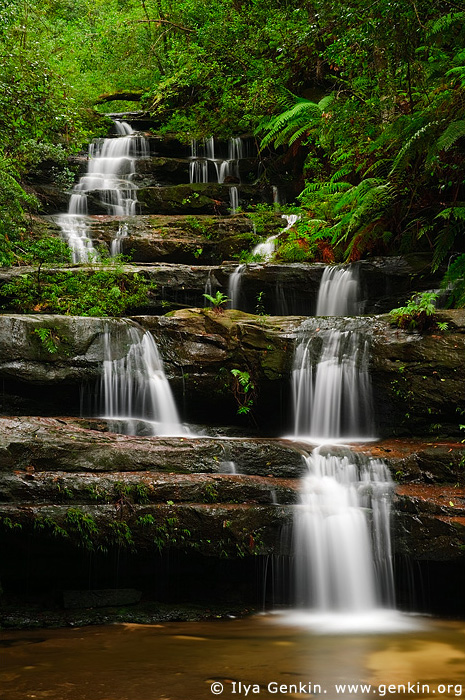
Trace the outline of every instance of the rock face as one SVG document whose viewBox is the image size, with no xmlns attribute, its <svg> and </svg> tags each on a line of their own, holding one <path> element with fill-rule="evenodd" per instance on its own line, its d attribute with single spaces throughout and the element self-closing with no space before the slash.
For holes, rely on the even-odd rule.
<svg viewBox="0 0 465 700">
<path fill-rule="evenodd" d="M 376 323 L 373 337 L 372 358 L 372 376 L 376 406 L 376 412 L 381 434 L 418 435 L 429 435 L 433 438 L 438 435 L 460 435 L 461 416 L 464 410 L 465 382 L 463 359 L 465 351 L 465 314 L 463 310 L 441 312 L 438 318 L 449 325 L 446 332 L 437 331 L 422 335 L 394 329 L 385 323 Z"/>
</svg>

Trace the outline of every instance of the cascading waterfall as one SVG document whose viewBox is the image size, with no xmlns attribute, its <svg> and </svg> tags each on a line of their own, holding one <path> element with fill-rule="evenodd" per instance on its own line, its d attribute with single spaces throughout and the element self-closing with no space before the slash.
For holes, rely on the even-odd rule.
<svg viewBox="0 0 465 700">
<path fill-rule="evenodd" d="M 230 208 L 231 214 L 235 214 L 237 210 L 239 205 L 239 201 L 238 188 L 235 186 L 231 186 L 230 189 Z"/>
<path fill-rule="evenodd" d="M 237 267 L 229 277 L 228 286 L 228 297 L 230 301 L 229 305 L 231 309 L 240 309 L 240 301 L 241 281 L 243 272 L 246 268 L 246 264 L 242 264 Z"/>
<path fill-rule="evenodd" d="M 264 262 L 268 262 L 272 257 L 274 253 L 276 245 L 276 239 L 283 233 L 290 229 L 300 218 L 300 216 L 291 214 L 293 215 L 281 215 L 287 222 L 286 227 L 274 235 L 270 237 L 263 242 L 259 244 L 253 249 L 252 254 L 254 256 L 261 257 Z"/>
<path fill-rule="evenodd" d="M 297 222 L 300 217 L 296 215 L 282 215 L 287 223 L 286 227 L 276 234 L 270 237 L 264 242 L 257 245 L 252 251 L 252 255 L 262 258 L 263 262 L 268 262 L 273 256 L 275 248 L 275 242 L 278 237 L 293 226 Z M 239 264 L 229 278 L 228 290 L 228 294 L 230 301 L 230 308 L 239 308 L 241 290 L 242 276 L 244 272 L 247 268 L 247 264 Z"/>
<path fill-rule="evenodd" d="M 189 168 L 189 183 L 201 183 L 216 182 L 222 185 L 229 177 L 240 182 L 240 176 L 239 161 L 244 158 L 244 145 L 241 137 L 233 137 L 228 140 L 228 159 L 215 157 L 215 138 L 211 137 L 200 143 L 196 140 L 191 140 L 191 148 Z M 234 215 L 239 207 L 239 191 L 237 186 L 230 186 L 230 213 Z"/>
<path fill-rule="evenodd" d="M 100 413 L 109 422 L 110 430 L 129 435 L 185 435 L 186 431 L 180 422 L 171 390 L 163 368 L 163 364 L 155 342 L 151 334 L 134 325 L 125 324 L 116 339 L 108 329 L 104 335 L 104 353 L 103 374 L 101 382 L 101 400 Z M 121 340 L 128 349 L 125 355 L 115 357 L 116 348 L 121 347 Z"/>
<path fill-rule="evenodd" d="M 201 183 L 216 182 L 220 184 L 224 183 L 225 179 L 229 177 L 233 177 L 240 181 L 239 161 L 244 158 L 244 147 L 242 137 L 234 137 L 229 139 L 228 146 L 228 158 L 226 159 L 217 157 L 215 153 L 215 142 L 213 137 L 211 137 L 200 143 L 196 140 L 191 140 L 190 151 L 189 176 L 190 183 Z"/>
<path fill-rule="evenodd" d="M 356 330 L 320 330 L 314 332 L 314 323 L 309 334 L 304 324 L 301 330 L 303 337 L 296 347 L 292 380 L 294 411 L 294 435 L 319 441 L 323 439 L 334 440 L 342 437 L 356 439 L 362 436 L 368 437 L 372 435 L 373 425 L 372 420 L 373 416 L 371 386 L 368 367 L 369 359 L 369 345 L 365 335 Z"/>
<path fill-rule="evenodd" d="M 377 609 L 382 605 L 393 606 L 394 593 L 389 524 L 390 506 L 393 484 L 386 466 L 382 461 L 372 459 L 357 463 L 353 455 L 339 456 L 321 453 L 320 447 L 306 458 L 308 474 L 302 481 L 300 499 L 294 523 L 296 566 L 296 605 L 302 608 L 309 608 L 322 612 L 365 613 Z M 367 517 L 367 510 L 372 510 L 371 524 Z"/>
<path fill-rule="evenodd" d="M 307 475 L 303 478 L 300 491 L 300 503 L 296 506 L 293 531 L 295 602 L 299 611 L 293 621 L 312 625 L 323 631 L 389 629 L 400 624 L 398 619 L 393 620 L 394 590 L 390 535 L 390 508 L 393 486 L 387 467 L 381 460 L 364 458 L 349 452 L 341 455 L 321 446 L 305 457 Z M 368 368 L 368 341 L 361 332 L 346 327 L 342 330 L 322 328 L 323 323 L 308 321 L 300 328 L 302 337 L 296 348 L 292 380 L 294 411 L 294 434 L 300 438 L 330 444 L 344 437 L 351 440 L 373 434 L 371 392 Z M 318 301 L 318 315 L 352 314 L 358 307 L 358 284 L 352 269 L 332 267 L 323 274 Z"/>
<path fill-rule="evenodd" d="M 359 291 L 359 285 L 357 277 L 352 267 L 326 266 L 321 279 L 317 301 L 316 316 L 353 316 L 360 313 Z"/>
<path fill-rule="evenodd" d="M 74 187 L 71 197 L 67 214 L 59 215 L 56 220 L 71 249 L 74 262 L 85 262 L 98 257 L 89 234 L 87 219 L 88 209 L 87 201 L 89 193 L 94 192 L 98 193 L 100 203 L 111 216 L 132 216 L 136 213 L 137 195 L 137 187 L 132 181 L 135 171 L 135 160 L 149 155 L 147 140 L 143 136 L 134 132 L 130 125 L 125 122 L 114 121 L 117 137 L 98 140 L 89 145 L 89 158 L 87 172 Z M 116 235 L 115 242 L 111 251 L 113 255 L 121 252 L 121 240 L 127 233 L 127 224 L 122 224 Z"/>
</svg>

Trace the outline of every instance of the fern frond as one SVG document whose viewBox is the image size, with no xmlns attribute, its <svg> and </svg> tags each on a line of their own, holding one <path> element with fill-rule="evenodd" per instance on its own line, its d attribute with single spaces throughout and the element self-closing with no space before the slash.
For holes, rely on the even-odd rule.
<svg viewBox="0 0 465 700">
<path fill-rule="evenodd" d="M 437 144 L 437 149 L 446 151 L 450 149 L 455 143 L 459 139 L 465 136 L 465 120 L 461 120 L 450 123 L 449 125 L 443 133 L 439 138 Z"/>
<path fill-rule="evenodd" d="M 435 21 L 429 29 L 428 36 L 434 36 L 438 34 L 443 32 L 448 29 L 457 22 L 464 23 L 465 21 L 465 12 L 455 12 L 444 15 Z"/>
<path fill-rule="evenodd" d="M 450 288 L 449 304 L 458 307 L 465 307 L 465 253 L 460 255 L 450 264 L 440 286 L 445 289 Z"/>
<path fill-rule="evenodd" d="M 348 235 L 352 234 L 365 225 L 375 223 L 386 211 L 393 202 L 396 196 L 396 191 L 389 182 L 372 188 L 368 191 L 359 205 L 355 210 L 352 215 L 348 230 Z"/>
<path fill-rule="evenodd" d="M 334 173 L 331 178 L 331 182 L 337 182 L 337 181 L 353 172 L 353 166 L 350 164 L 346 164 Z"/>
<path fill-rule="evenodd" d="M 318 104 L 304 98 L 294 97 L 295 102 L 292 106 L 276 116 L 261 121 L 256 130 L 256 134 L 265 132 L 259 147 L 264 148 L 272 143 L 277 146 L 287 143 L 293 142 L 297 139 L 296 132 L 300 132 L 300 135 L 320 121 L 323 108 Z"/>
<path fill-rule="evenodd" d="M 434 247 L 434 251 L 432 265 L 433 270 L 437 270 L 439 266 L 450 252 L 457 237 L 465 232 L 465 206 L 457 206 L 444 209 L 436 215 L 435 219 L 443 219 L 447 222 L 444 227 L 438 234 L 435 240 Z"/>
<path fill-rule="evenodd" d="M 371 165 L 365 170 L 364 175 L 365 178 L 370 175 L 378 178 L 383 177 L 383 178 L 387 177 L 391 169 L 392 165 L 392 160 L 384 158 L 377 161 Z"/>
<path fill-rule="evenodd" d="M 400 174 L 419 153 L 424 153 L 427 148 L 428 142 L 434 137 L 434 133 L 441 121 L 434 120 L 429 122 L 416 131 L 408 140 L 401 149 L 394 160 L 389 176 L 394 176 Z"/>
<path fill-rule="evenodd" d="M 385 184 L 384 180 L 373 178 L 366 178 L 356 186 L 352 186 L 341 198 L 335 207 L 335 211 L 339 211 L 348 205 L 356 203 L 357 204 L 361 203 L 367 192 L 371 189 L 379 186 Z"/>
</svg>

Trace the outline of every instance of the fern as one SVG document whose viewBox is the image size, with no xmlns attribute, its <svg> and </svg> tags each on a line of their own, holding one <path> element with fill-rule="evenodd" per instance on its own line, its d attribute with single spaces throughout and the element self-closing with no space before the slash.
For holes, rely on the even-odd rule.
<svg viewBox="0 0 465 700">
<path fill-rule="evenodd" d="M 465 207 L 457 206 L 443 209 L 435 218 L 446 220 L 446 225 L 439 233 L 436 238 L 434 248 L 434 252 L 432 264 L 433 269 L 437 270 L 439 266 L 450 252 L 457 237 L 465 232 Z"/>
<path fill-rule="evenodd" d="M 34 333 L 39 337 L 42 345 L 49 354 L 54 354 L 58 351 L 58 347 L 59 337 L 52 329 L 44 327 L 34 329 Z"/>
<path fill-rule="evenodd" d="M 436 129 L 441 122 L 436 120 L 428 122 L 414 133 L 403 146 L 398 153 L 394 160 L 393 165 L 389 174 L 391 177 L 400 174 L 404 171 L 414 158 L 420 154 L 423 155 L 428 148 L 430 141 L 434 138 Z"/>
<path fill-rule="evenodd" d="M 319 123 L 324 107 L 328 102 L 328 98 L 324 98 L 318 104 L 304 98 L 300 98 L 296 96 L 292 96 L 296 102 L 280 114 L 261 121 L 255 133 L 266 133 L 262 139 L 261 144 L 262 149 L 273 143 L 275 147 L 285 144 L 291 145 L 312 127 Z"/>
<path fill-rule="evenodd" d="M 465 136 L 465 120 L 461 120 L 459 121 L 455 121 L 450 124 L 443 133 L 438 140 L 437 145 L 437 149 L 446 151 L 450 149 L 455 143 L 459 139 Z"/>
<path fill-rule="evenodd" d="M 453 13 L 450 13 L 441 17 L 432 24 L 428 32 L 428 36 L 434 36 L 442 33 L 448 29 L 452 26 L 457 22 L 464 23 L 465 21 L 465 12 L 457 12 Z"/>
</svg>

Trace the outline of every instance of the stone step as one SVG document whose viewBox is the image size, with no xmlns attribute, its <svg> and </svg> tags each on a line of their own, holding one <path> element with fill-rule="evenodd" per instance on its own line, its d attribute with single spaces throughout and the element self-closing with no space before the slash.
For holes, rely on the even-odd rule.
<svg viewBox="0 0 465 700">
<path fill-rule="evenodd" d="M 202 504 L 224 503 L 283 504 L 295 503 L 297 499 L 298 480 L 233 474 L 161 474 L 151 471 L 91 473 L 83 472 L 38 471 L 29 467 L 1 474 L 0 479 L 0 503 L 19 505 L 44 505 L 58 504 L 70 506 L 80 505 L 112 504 L 116 507 L 130 507 L 134 505 L 187 503 Z M 231 462 L 220 462 L 219 468 L 224 471 L 231 469 Z"/>
</svg>

